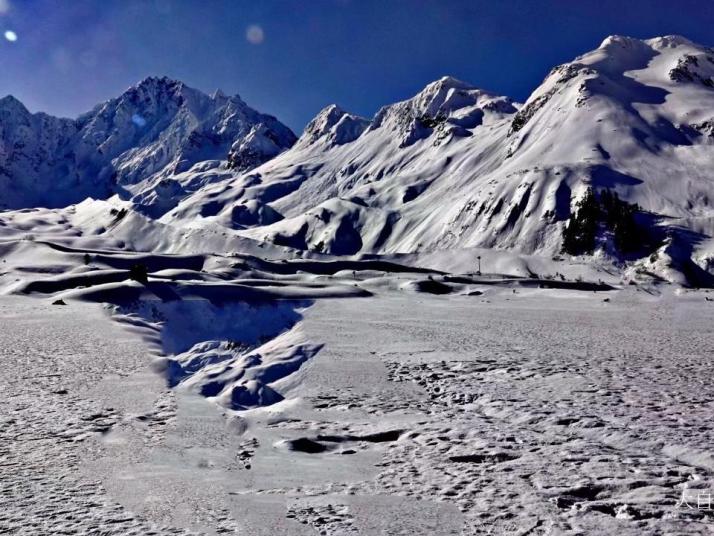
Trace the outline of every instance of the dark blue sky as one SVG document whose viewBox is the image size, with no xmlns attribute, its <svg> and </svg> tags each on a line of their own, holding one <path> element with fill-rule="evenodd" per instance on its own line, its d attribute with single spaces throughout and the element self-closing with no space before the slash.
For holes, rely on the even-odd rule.
<svg viewBox="0 0 714 536">
<path fill-rule="evenodd" d="M 275 115 L 298 132 L 324 105 L 334 102 L 351 111 L 370 117 L 380 106 L 412 96 L 429 82 L 447 73 L 489 90 L 524 100 L 551 68 L 597 46 L 605 36 L 615 33 L 641 37 L 678 33 L 706 45 L 714 45 L 714 0 L 471 0 L 262 0 L 0 0 L 0 94 L 14 94 L 32 110 L 73 117 L 149 75 L 168 75 L 208 92 L 220 87 L 227 93 L 239 93 L 250 106 Z"/>
</svg>

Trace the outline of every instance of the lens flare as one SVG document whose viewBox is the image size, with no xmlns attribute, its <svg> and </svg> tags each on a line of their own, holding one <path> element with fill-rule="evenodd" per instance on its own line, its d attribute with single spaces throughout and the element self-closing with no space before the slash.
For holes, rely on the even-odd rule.
<svg viewBox="0 0 714 536">
<path fill-rule="evenodd" d="M 8 30 L 4 32 L 4 36 L 7 41 L 12 42 L 16 42 L 18 38 L 17 34 L 14 31 Z"/>
<path fill-rule="evenodd" d="M 264 32 L 261 26 L 257 25 L 252 25 L 247 28 L 246 33 L 246 38 L 249 43 L 256 45 L 261 44 L 265 39 Z"/>
</svg>

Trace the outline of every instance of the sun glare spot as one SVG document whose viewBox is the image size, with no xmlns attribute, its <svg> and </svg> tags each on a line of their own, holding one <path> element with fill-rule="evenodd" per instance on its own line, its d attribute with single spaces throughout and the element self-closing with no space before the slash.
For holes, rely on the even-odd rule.
<svg viewBox="0 0 714 536">
<path fill-rule="evenodd" d="M 257 25 L 252 25 L 247 28 L 246 33 L 246 38 L 249 43 L 256 45 L 261 44 L 265 39 L 264 32 L 261 26 Z"/>
<path fill-rule="evenodd" d="M 14 31 L 8 30 L 4 32 L 4 36 L 7 41 L 12 42 L 16 42 L 18 38 L 17 34 Z"/>
<path fill-rule="evenodd" d="M 134 124 L 140 128 L 144 127 L 146 125 L 146 121 L 142 116 L 138 114 L 134 114 L 131 119 L 131 120 Z"/>
</svg>

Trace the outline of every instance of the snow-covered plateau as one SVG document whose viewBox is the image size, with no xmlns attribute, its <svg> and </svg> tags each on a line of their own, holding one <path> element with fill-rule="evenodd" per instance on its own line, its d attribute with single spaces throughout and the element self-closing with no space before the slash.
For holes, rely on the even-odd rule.
<svg viewBox="0 0 714 536">
<path fill-rule="evenodd" d="M 444 76 L 409 99 L 384 107 L 370 120 L 329 105 L 297 137 L 276 118 L 253 110 L 237 96 L 207 95 L 168 78 L 149 78 L 75 120 L 30 112 L 13 96 L 0 103 L 0 534 L 35 535 L 476 535 L 705 534 L 714 532 L 714 387 L 709 379 L 714 338 L 714 103 L 714 50 L 675 35 L 644 40 L 611 35 L 596 49 L 552 70 L 524 104 Z"/>
</svg>

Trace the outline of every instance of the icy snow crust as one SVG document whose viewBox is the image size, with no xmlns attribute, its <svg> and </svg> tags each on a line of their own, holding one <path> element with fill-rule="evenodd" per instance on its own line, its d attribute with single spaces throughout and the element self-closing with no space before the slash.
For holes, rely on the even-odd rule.
<svg viewBox="0 0 714 536">
<path fill-rule="evenodd" d="M 413 274 L 387 275 L 357 272 L 358 285 L 372 289 L 373 297 L 269 302 L 249 300 L 220 305 L 201 300 L 163 301 L 147 296 L 138 303 L 111 307 L 113 323 L 80 293 L 62 305 L 51 305 L 58 295 L 0 296 L 2 355 L 0 435 L 0 523 L 13 534 L 105 534 L 109 535 L 250 533 L 258 535 L 359 534 L 477 535 L 482 534 L 703 534 L 712 520 L 696 503 L 712 486 L 709 374 L 714 310 L 701 292 L 551 290 L 511 283 L 456 285 L 432 273 L 440 285 L 453 286 L 452 295 L 434 296 L 406 283 L 431 280 Z M 196 391 L 210 380 L 226 382 L 230 396 Z M 147 368 L 147 353 L 156 353 L 157 375 Z M 356 278 L 334 275 L 333 285 Z M 247 325 L 246 315 L 255 315 L 261 322 Z"/>
</svg>

